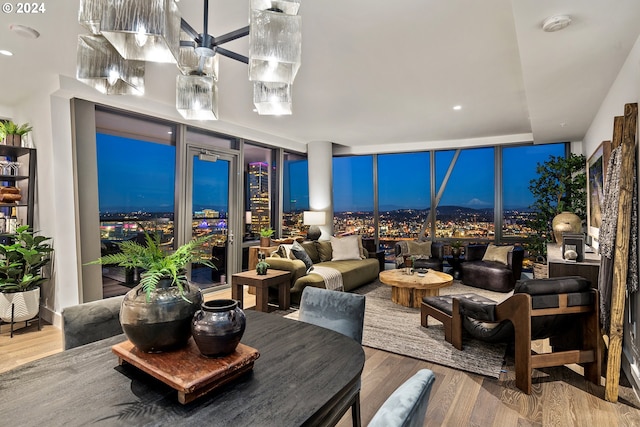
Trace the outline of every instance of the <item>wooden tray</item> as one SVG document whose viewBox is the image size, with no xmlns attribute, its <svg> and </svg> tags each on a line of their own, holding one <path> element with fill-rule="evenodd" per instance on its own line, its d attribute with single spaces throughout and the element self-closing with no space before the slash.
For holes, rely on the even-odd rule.
<svg viewBox="0 0 640 427">
<path fill-rule="evenodd" d="M 229 355 L 217 358 L 210 358 L 202 356 L 192 337 L 185 348 L 174 351 L 162 353 L 146 353 L 139 350 L 128 340 L 112 347 L 112 351 L 118 356 L 120 365 L 128 363 L 147 373 L 178 391 L 178 402 L 186 404 L 249 371 L 253 368 L 254 362 L 259 356 L 259 352 L 255 349 L 240 343 L 235 352 Z"/>
</svg>

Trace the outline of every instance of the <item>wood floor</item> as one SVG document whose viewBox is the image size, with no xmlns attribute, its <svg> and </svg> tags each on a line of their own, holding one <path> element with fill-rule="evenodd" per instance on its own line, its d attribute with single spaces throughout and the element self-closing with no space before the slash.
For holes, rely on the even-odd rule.
<svg viewBox="0 0 640 427">
<path fill-rule="evenodd" d="M 476 426 L 480 427 L 499 426 L 640 426 L 640 405 L 630 388 L 621 387 L 619 403 L 611 403 L 603 400 L 604 387 L 594 385 L 584 380 L 580 374 L 567 367 L 547 369 L 537 372 L 532 394 L 528 396 L 515 389 L 513 362 L 508 359 L 502 378 L 495 380 L 391 353 L 365 347 L 366 361 L 362 377 L 361 406 L 362 424 L 366 425 L 387 397 L 403 382 L 419 369 L 426 368 L 433 370 L 437 378 L 430 397 L 425 426 Z M 13 338 L 9 338 L 9 325 L 0 326 L 0 372 L 5 372 L 24 363 L 62 351 L 62 338 L 60 330 L 48 324 L 44 324 L 41 332 L 35 324 L 17 332 Z M 218 293 L 206 295 L 206 299 L 230 297 L 230 289 Z M 352 426 L 349 411 L 339 423 L 340 427 Z M 255 304 L 255 295 L 245 294 L 245 306 L 249 307 Z"/>
</svg>

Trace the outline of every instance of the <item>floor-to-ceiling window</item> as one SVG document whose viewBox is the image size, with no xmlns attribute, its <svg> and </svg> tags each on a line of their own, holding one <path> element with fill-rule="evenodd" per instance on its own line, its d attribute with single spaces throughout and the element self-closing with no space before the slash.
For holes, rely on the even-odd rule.
<svg viewBox="0 0 640 427">
<path fill-rule="evenodd" d="M 98 183 L 98 196 L 100 223 L 101 255 L 119 251 L 118 243 L 127 240 L 135 240 L 144 245 L 144 233 L 149 233 L 157 238 L 162 247 L 169 249 L 173 248 L 174 239 L 175 181 L 176 148 L 174 135 L 175 127 L 169 123 L 144 120 L 99 110 L 96 114 L 96 152 Z M 123 293 L 120 284 L 130 288 L 138 281 L 137 272 L 113 266 L 104 266 L 103 271 L 103 285 L 114 290 L 104 292 Z"/>
<path fill-rule="evenodd" d="M 304 156 L 292 153 L 284 153 L 283 176 L 283 193 L 282 198 L 283 204 L 282 237 L 291 237 L 305 234 L 308 227 L 303 224 L 303 211 L 309 210 L 308 165 L 308 159 Z"/>
<path fill-rule="evenodd" d="M 393 257 L 393 251 L 396 242 L 403 239 L 414 240 L 422 236 L 428 236 L 430 232 L 428 219 L 430 210 L 430 152 L 418 152 L 416 153 L 386 154 L 377 156 L 378 180 L 378 201 L 379 209 L 378 232 L 380 249 L 384 250 L 387 258 Z"/>
<path fill-rule="evenodd" d="M 530 181 L 537 175 L 536 166 L 548 160 L 550 156 L 563 157 L 565 153 L 565 144 L 546 144 L 542 145 L 532 145 L 512 147 L 503 147 L 502 152 L 502 197 L 503 203 L 502 238 L 527 238 L 534 232 L 526 226 L 532 212 L 533 196 L 529 189 Z"/>
<path fill-rule="evenodd" d="M 347 156 L 334 158 L 332 167 L 334 175 L 333 185 L 334 223 L 334 235 L 359 234 L 365 237 L 375 237 L 374 211 L 373 157 L 374 156 Z"/>
<path fill-rule="evenodd" d="M 246 142 L 244 146 L 244 163 L 245 185 L 244 197 L 245 219 L 245 229 L 244 240 L 254 240 L 259 239 L 261 229 L 275 228 L 274 214 L 275 208 L 277 181 L 275 154 L 273 149 Z"/>
<path fill-rule="evenodd" d="M 494 221 L 494 196 L 495 192 L 494 179 L 494 147 L 440 151 L 435 152 L 436 176 L 436 197 L 441 194 L 440 198 L 436 200 L 436 238 L 475 239 L 493 239 L 495 234 Z"/>
</svg>

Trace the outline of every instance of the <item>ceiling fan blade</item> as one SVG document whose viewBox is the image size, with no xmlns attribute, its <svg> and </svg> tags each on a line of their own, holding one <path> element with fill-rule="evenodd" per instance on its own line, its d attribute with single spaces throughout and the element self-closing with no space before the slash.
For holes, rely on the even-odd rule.
<svg viewBox="0 0 640 427">
<path fill-rule="evenodd" d="M 222 48 L 218 46 L 215 51 L 219 54 L 238 61 L 248 64 L 249 60 L 249 58 L 245 56 L 226 49 Z"/>
<path fill-rule="evenodd" d="M 220 36 L 214 38 L 214 44 L 217 46 L 239 38 L 245 37 L 249 34 L 250 26 L 245 27 L 241 28 Z"/>
</svg>

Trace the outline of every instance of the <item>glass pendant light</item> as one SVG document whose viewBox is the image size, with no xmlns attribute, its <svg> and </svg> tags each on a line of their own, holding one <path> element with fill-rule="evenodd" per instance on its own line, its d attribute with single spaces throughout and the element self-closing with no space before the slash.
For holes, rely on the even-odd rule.
<svg viewBox="0 0 640 427">
<path fill-rule="evenodd" d="M 195 74 L 213 76 L 217 82 L 219 69 L 219 55 L 209 56 L 199 56 L 193 46 L 181 46 L 179 50 L 178 63 L 177 65 L 183 75 L 191 75 Z M 191 41 L 185 33 L 183 32 L 180 40 Z"/>
<path fill-rule="evenodd" d="M 296 15 L 288 15 L 277 11 L 263 10 L 251 10 L 249 52 L 249 79 L 253 81 L 292 83 L 301 64 L 301 17 Z"/>
<path fill-rule="evenodd" d="M 211 76 L 186 75 L 178 75 L 176 83 L 176 107 L 178 111 L 185 119 L 192 120 L 218 120 L 218 98 L 217 83 L 215 78 Z"/>
<path fill-rule="evenodd" d="M 78 22 L 86 28 L 93 34 L 96 35 L 100 34 L 100 23 L 103 9 L 105 4 L 105 0 L 80 0 L 78 16 Z"/>
<path fill-rule="evenodd" d="M 101 32 L 112 44 L 116 48 L 123 58 L 156 62 L 165 62 L 176 63 L 178 58 L 181 18 L 179 11 L 174 0 L 112 0 L 106 2 L 100 26 Z"/>
<path fill-rule="evenodd" d="M 76 78 L 86 84 L 105 94 L 128 95 L 126 94 L 144 95 L 144 77 L 145 67 L 143 61 L 125 60 L 104 37 L 93 35 L 78 35 Z"/>
<path fill-rule="evenodd" d="M 300 0 L 251 0 L 250 5 L 251 10 L 272 10 L 276 9 L 281 11 L 286 14 L 291 15 L 296 15 L 300 6 Z"/>
<path fill-rule="evenodd" d="M 292 102 L 291 85 L 287 83 L 259 82 L 254 82 L 254 93 L 253 97 L 255 106 L 259 115 L 292 115 Z"/>
</svg>

